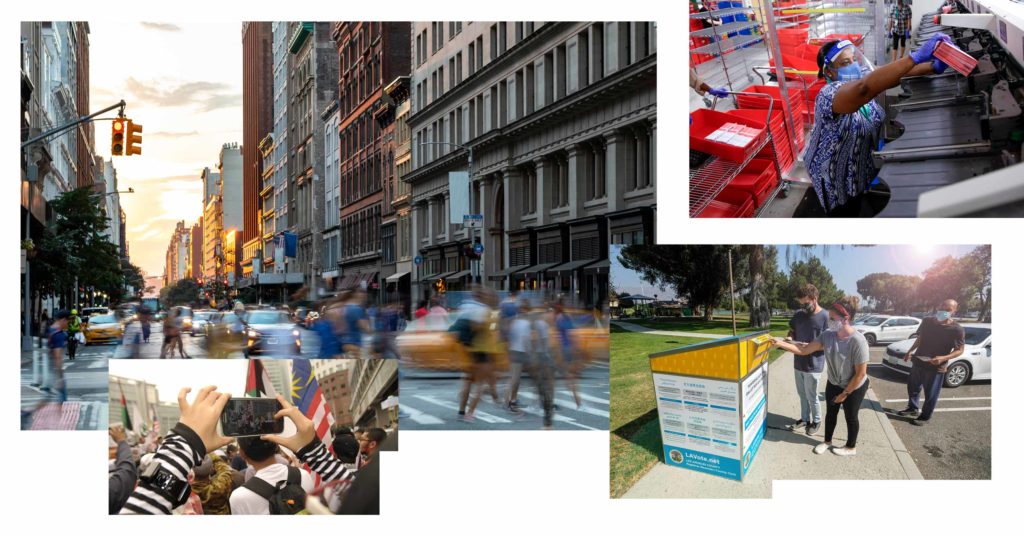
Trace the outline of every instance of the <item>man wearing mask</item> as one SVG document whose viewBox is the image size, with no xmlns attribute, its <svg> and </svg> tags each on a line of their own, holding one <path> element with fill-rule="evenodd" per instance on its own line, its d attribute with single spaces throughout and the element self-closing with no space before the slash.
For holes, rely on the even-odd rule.
<svg viewBox="0 0 1024 536">
<path fill-rule="evenodd" d="M 824 351 L 818 351 L 804 356 L 794 354 L 794 372 L 797 391 L 800 397 L 801 415 L 800 419 L 789 425 L 788 429 L 795 431 L 804 428 L 807 435 L 812 435 L 819 429 L 821 420 L 820 407 L 818 400 L 818 387 L 824 364 Z M 818 305 L 819 292 L 815 286 L 808 283 L 798 289 L 796 295 L 800 307 L 789 322 L 790 328 L 788 337 L 797 343 L 807 343 L 817 340 L 821 333 L 828 328 L 828 312 Z"/>
<path fill-rule="evenodd" d="M 912 361 L 912 367 L 908 378 L 907 389 L 909 402 L 907 408 L 897 413 L 901 416 L 913 417 L 912 425 L 922 426 L 930 420 L 940 394 L 948 362 L 964 353 L 965 335 L 963 328 L 952 319 L 958 305 L 955 300 L 946 299 L 933 317 L 924 318 L 918 330 L 917 336 L 911 348 L 903 357 L 904 361 Z M 926 392 L 923 407 L 919 406 L 919 399 L 922 389 Z"/>
</svg>

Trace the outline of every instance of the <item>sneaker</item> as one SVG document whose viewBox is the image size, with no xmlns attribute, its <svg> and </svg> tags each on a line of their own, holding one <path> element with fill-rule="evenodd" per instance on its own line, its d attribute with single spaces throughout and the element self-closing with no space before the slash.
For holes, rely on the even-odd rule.
<svg viewBox="0 0 1024 536">
<path fill-rule="evenodd" d="M 823 442 L 814 447 L 813 452 L 816 454 L 822 454 L 826 451 L 833 447 L 830 443 Z"/>
<path fill-rule="evenodd" d="M 839 456 L 851 456 L 856 455 L 856 448 L 850 448 L 843 446 L 845 447 L 833 448 L 832 453 Z"/>
<path fill-rule="evenodd" d="M 812 436 L 819 430 L 820 426 L 820 422 L 815 422 L 807 425 L 806 430 L 806 435 Z"/>
<path fill-rule="evenodd" d="M 505 407 L 506 410 L 516 415 L 521 415 L 523 412 L 516 406 L 512 404 L 506 404 Z"/>
<path fill-rule="evenodd" d="M 916 418 L 920 415 L 920 411 L 915 409 L 907 408 L 898 412 L 897 411 L 897 415 L 905 417 L 909 417 Z"/>
<path fill-rule="evenodd" d="M 913 420 L 912 419 L 911 424 L 917 426 L 923 426 L 927 424 L 928 420 L 917 418 Z"/>
<path fill-rule="evenodd" d="M 795 431 L 801 428 L 804 428 L 810 424 L 800 419 L 786 426 L 786 429 L 790 431 Z"/>
<path fill-rule="evenodd" d="M 475 417 L 471 414 L 462 414 L 458 419 L 459 421 L 467 423 L 472 423 L 475 421 Z"/>
<path fill-rule="evenodd" d="M 30 382 L 29 386 L 32 388 L 38 388 L 42 385 L 40 383 L 36 382 Z"/>
</svg>

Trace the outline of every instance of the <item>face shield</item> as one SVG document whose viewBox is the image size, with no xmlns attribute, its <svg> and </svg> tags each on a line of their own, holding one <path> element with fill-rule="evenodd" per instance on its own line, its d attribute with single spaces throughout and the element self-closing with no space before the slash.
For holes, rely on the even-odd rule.
<svg viewBox="0 0 1024 536">
<path fill-rule="evenodd" d="M 864 77 L 873 70 L 873 65 L 855 45 L 850 40 L 843 40 L 836 44 L 826 55 L 824 59 L 824 65 L 826 72 L 826 79 L 830 82 L 844 82 L 858 80 Z"/>
</svg>

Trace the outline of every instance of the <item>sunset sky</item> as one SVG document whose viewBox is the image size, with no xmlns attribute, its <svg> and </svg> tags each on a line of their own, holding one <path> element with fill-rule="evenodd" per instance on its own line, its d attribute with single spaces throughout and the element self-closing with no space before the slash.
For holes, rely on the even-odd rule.
<svg viewBox="0 0 1024 536">
<path fill-rule="evenodd" d="M 121 195 L 121 201 L 127 217 L 127 236 L 131 260 L 149 275 L 162 275 L 166 249 L 176 222 L 183 219 L 190 226 L 200 217 L 202 210 L 200 173 L 203 167 L 215 167 L 220 148 L 226 142 L 241 142 L 242 120 L 242 70 L 241 21 L 221 22 L 90 22 L 90 108 L 97 110 L 115 103 L 122 98 L 126 101 L 126 116 L 144 127 L 142 156 L 114 157 L 119 191 L 134 187 L 136 193 Z M 97 122 L 95 132 L 97 154 L 110 158 L 110 122 Z"/>
</svg>

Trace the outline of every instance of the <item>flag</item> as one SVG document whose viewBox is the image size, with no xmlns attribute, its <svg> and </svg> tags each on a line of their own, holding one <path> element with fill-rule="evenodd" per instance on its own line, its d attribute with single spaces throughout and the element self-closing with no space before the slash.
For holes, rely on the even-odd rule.
<svg viewBox="0 0 1024 536">
<path fill-rule="evenodd" d="M 121 397 L 121 421 L 124 428 L 127 431 L 133 430 L 132 422 L 127 409 L 127 405 L 125 396 L 120 382 L 118 382 L 118 385 Z"/>
<path fill-rule="evenodd" d="M 154 411 L 152 418 L 153 422 L 152 431 L 155 436 L 159 436 L 160 432 L 160 425 L 158 415 Z"/>
<path fill-rule="evenodd" d="M 268 374 L 260 359 L 251 359 L 249 363 L 248 371 L 245 390 L 245 395 L 249 397 L 276 397 L 276 393 Z"/>
<path fill-rule="evenodd" d="M 331 428 L 334 423 L 334 418 L 319 386 L 308 359 L 297 359 L 292 361 L 291 374 L 291 402 L 308 418 L 312 421 L 317 436 L 333 454 L 333 439 Z M 321 482 L 320 476 L 314 472 L 314 485 L 319 486 Z"/>
</svg>

